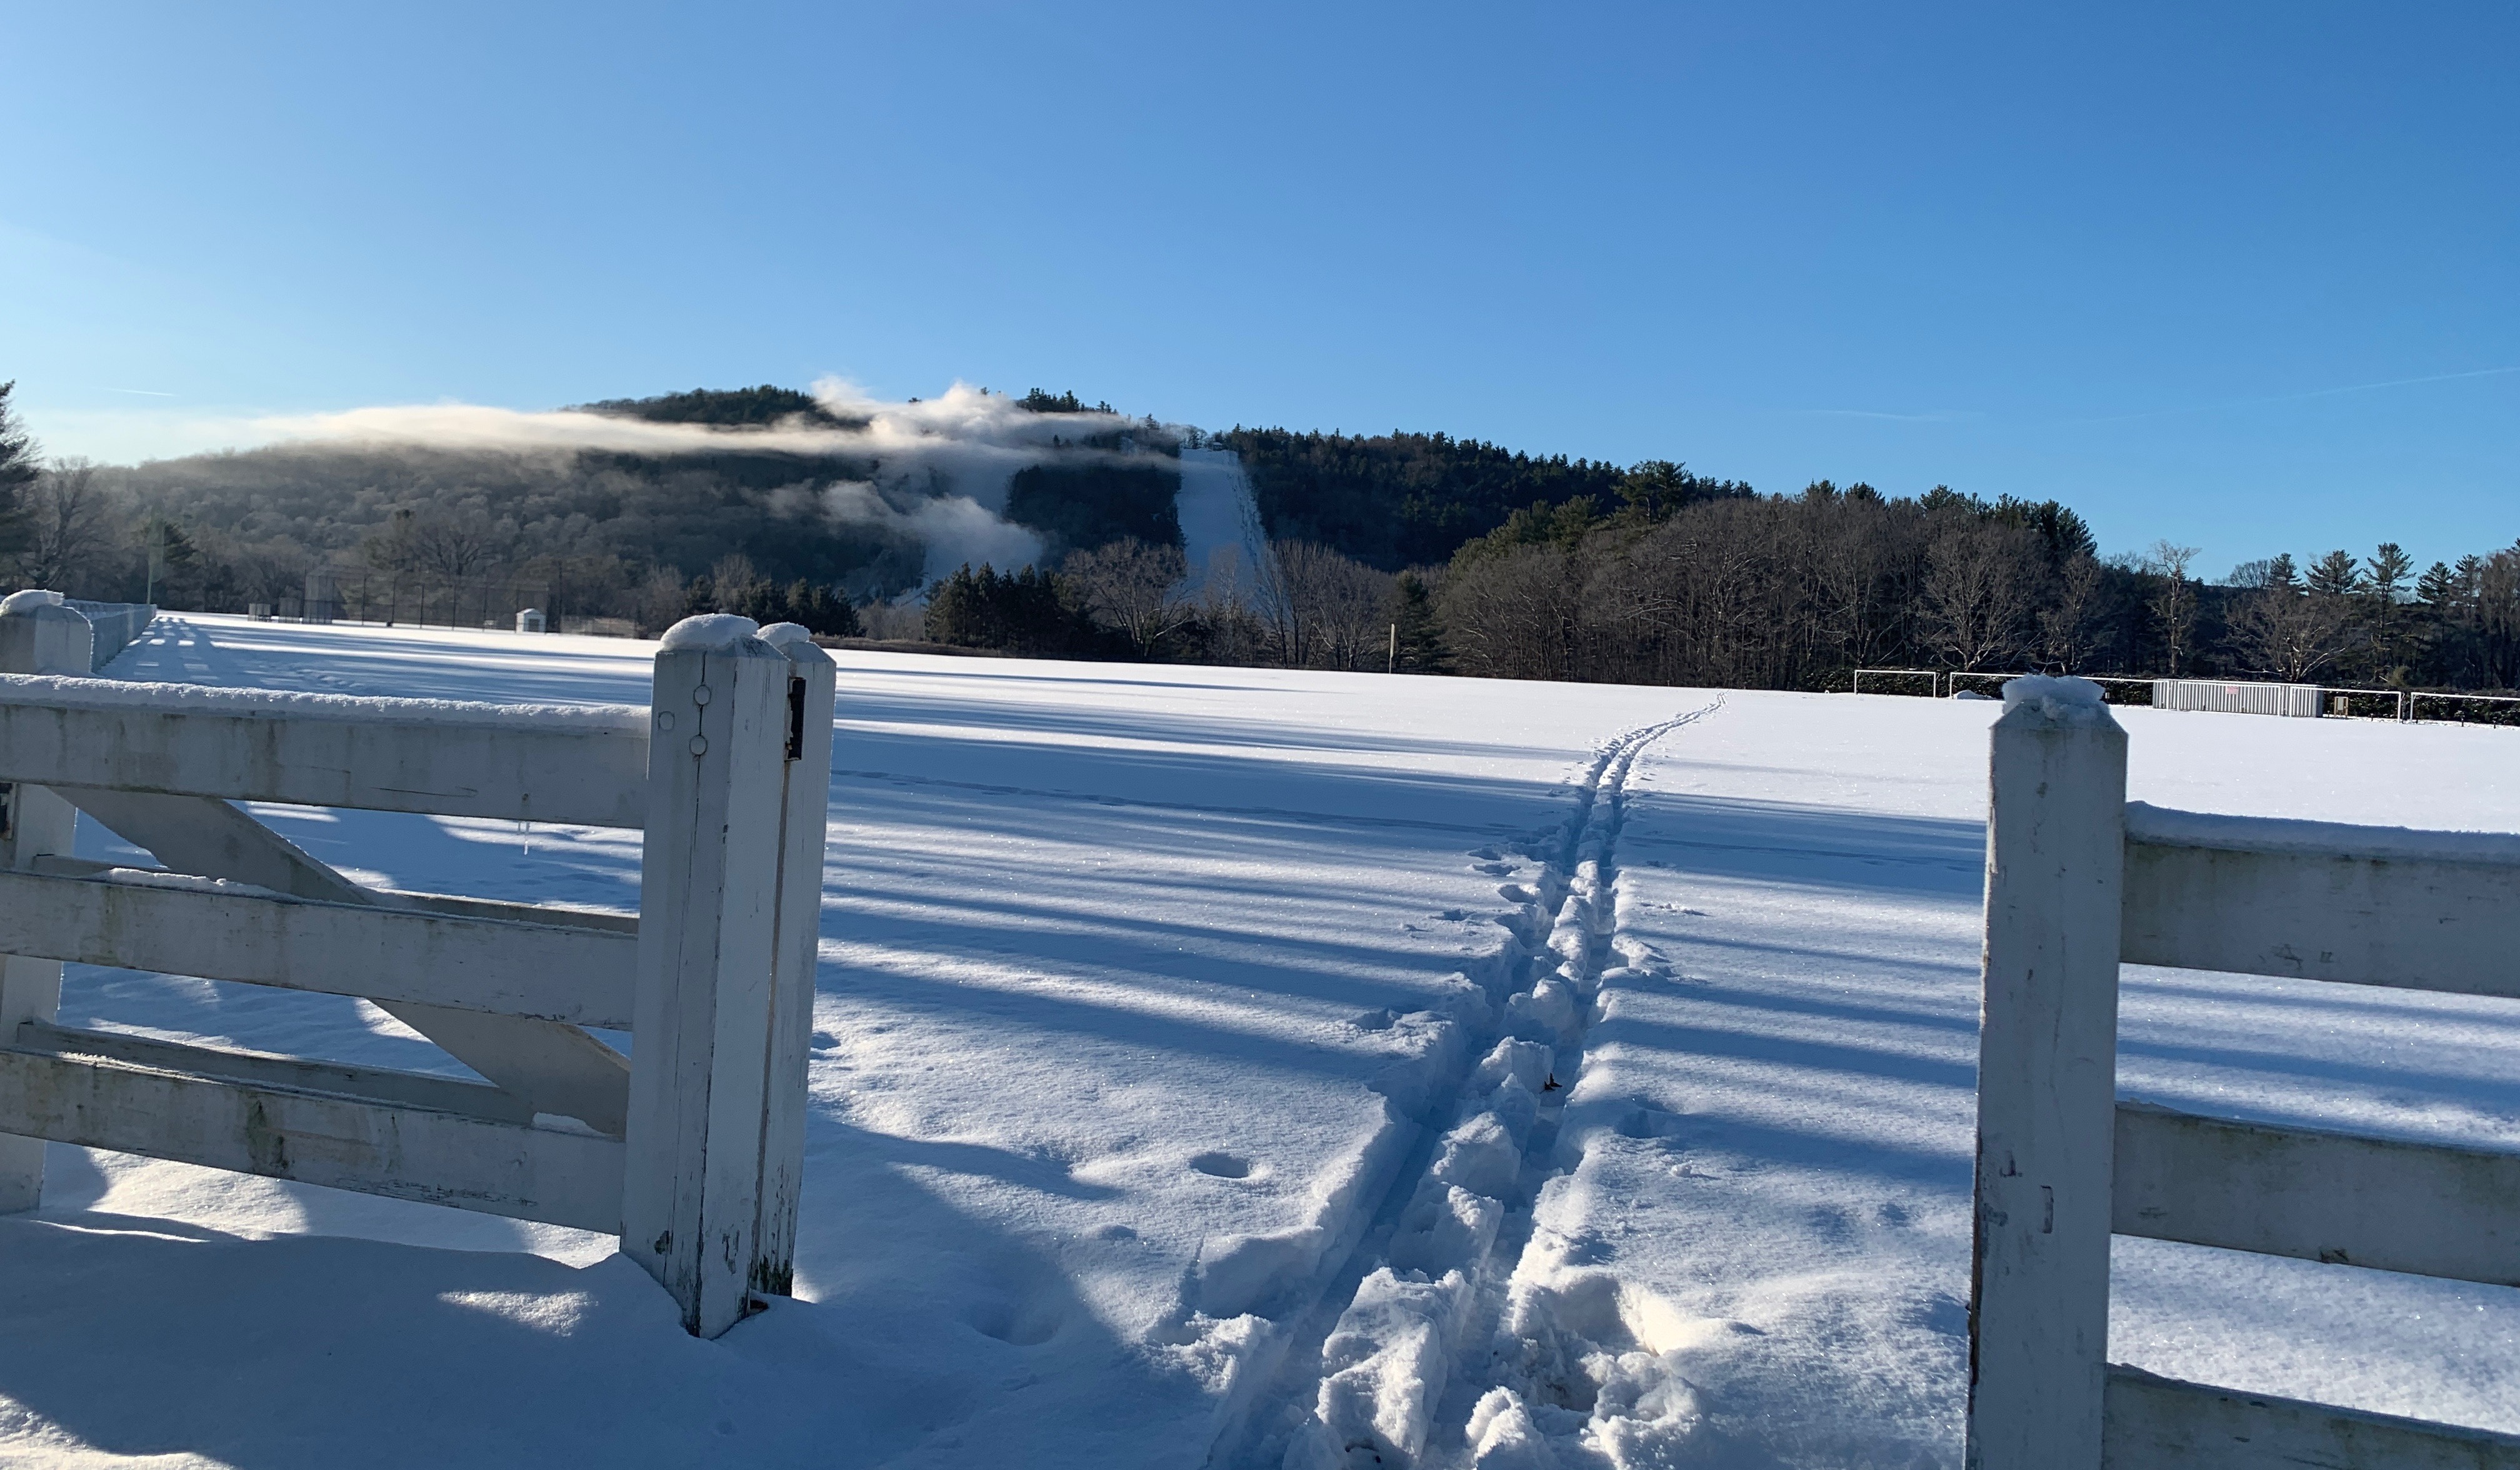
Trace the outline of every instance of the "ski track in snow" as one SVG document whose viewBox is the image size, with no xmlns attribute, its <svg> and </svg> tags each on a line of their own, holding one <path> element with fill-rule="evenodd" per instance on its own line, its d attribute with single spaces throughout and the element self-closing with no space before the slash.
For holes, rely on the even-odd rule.
<svg viewBox="0 0 2520 1470">
<path fill-rule="evenodd" d="M 1480 681 L 851 654 L 832 802 L 798 1295 L 713 1343 L 688 1340 L 655 1288 L 601 1235 L 56 1145 L 43 1211 L 0 1224 L 25 1279 L 0 1320 L 0 1463 L 336 1465 L 1216 1466 L 1218 1470 L 1642 1470 L 1649 1465 L 1957 1465 L 1964 1354 L 1986 704 L 1741 691 L 1675 720 L 1672 690 Z M 2130 1096 L 2272 1121 L 2503 1147 L 2520 1135 L 2520 1013 L 2509 1002 L 2131 968 L 2122 990 L 2121 1087 Z M 2519 1429 L 2520 1291 L 2121 1239 L 2110 1321 L 2113 1356 L 2169 1375 L 2492 1428 Z M 2184 811 L 2520 831 L 2508 732 L 2129 710 L 2132 794 Z M 621 641 L 278 625 L 168 615 L 114 676 L 276 690 L 545 704 L 638 701 L 650 648 Z M 366 882 L 481 896 L 635 907 L 637 834 L 257 805 L 256 816 Z M 71 966 L 63 1016 L 75 1024 L 454 1075 L 443 1052 L 341 997 Z M 80 856 L 145 861 L 85 823 Z M 239 1381 L 289 1387 L 243 1403 Z"/>
<path fill-rule="evenodd" d="M 1564 1303 L 1508 1270 L 1533 1250 L 1533 1208 L 1548 1180 L 1573 1166 L 1575 1140 L 1561 1137 L 1565 1103 L 1583 1068 L 1585 1036 L 1604 978 L 1648 973 L 1656 959 L 1643 944 L 1620 934 L 1616 844 L 1625 816 L 1627 775 L 1653 742 L 1721 709 L 1722 696 L 1706 707 L 1619 735 L 1602 746 L 1580 780 L 1565 823 L 1525 842 L 1522 852 L 1543 865 L 1534 884 L 1504 884 L 1499 893 L 1516 906 L 1501 918 L 1516 942 L 1478 977 L 1492 1008 L 1461 1026 L 1475 1046 L 1450 1048 L 1459 1059 L 1429 1108 L 1425 1139 L 1384 1197 L 1362 1246 L 1288 1338 L 1296 1350 L 1275 1388 L 1280 1411 L 1217 1457 L 1225 1464 L 1291 1470 L 1360 1470 L 1454 1460 L 1508 1465 L 1519 1437 L 1535 1440 L 1521 1399 L 1534 1391 L 1564 1399 Z M 1653 1384 L 1637 1384 L 1613 1405 L 1654 1414 Z M 1471 853 L 1495 876 L 1514 870 L 1494 847 Z"/>
</svg>

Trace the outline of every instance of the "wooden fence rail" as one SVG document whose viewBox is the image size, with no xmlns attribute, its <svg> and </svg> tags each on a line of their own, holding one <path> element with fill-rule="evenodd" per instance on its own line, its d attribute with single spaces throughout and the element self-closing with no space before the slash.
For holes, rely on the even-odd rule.
<svg viewBox="0 0 2520 1470">
<path fill-rule="evenodd" d="M 38 1203 L 45 1138 L 614 1233 L 676 1298 L 689 1330 L 712 1337 L 791 1282 L 830 761 L 834 668 L 798 629 L 720 616 L 686 620 L 659 646 L 651 707 L 542 708 L 230 690 L 89 679 L 94 638 L 77 609 L 23 593 L 0 602 L 0 1210 Z M 317 861 L 232 803 L 259 801 L 645 829 L 638 919 L 547 906 L 368 889 Z M 481 1083 L 68 1029 L 56 1024 L 63 960 L 324 992 L 371 1000 L 482 1076 Z M 164 866 L 138 870 L 76 859 L 71 839 L 81 811 Z M 631 1031 L 631 1056 L 604 1045 L 587 1028 Z"/>
<path fill-rule="evenodd" d="M 2520 1152 L 2415 1143 L 2214 1118 L 2115 1099 L 2118 971 L 2122 961 L 2520 998 L 2520 839 L 2172 813 L 2125 801 L 2126 737 L 2087 681 L 2027 678 L 2009 683 L 1992 740 L 1966 1463 L 1978 1470 L 2094 1470 L 2103 1465 L 2520 1467 L 2520 1438 L 2177 1382 L 2106 1362 L 2111 1232 L 2496 1284 L 2520 1285 Z"/>
</svg>

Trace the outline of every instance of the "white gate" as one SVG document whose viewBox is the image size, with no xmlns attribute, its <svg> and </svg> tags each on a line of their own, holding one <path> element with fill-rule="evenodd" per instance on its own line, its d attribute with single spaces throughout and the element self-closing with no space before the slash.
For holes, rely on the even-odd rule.
<svg viewBox="0 0 2520 1470">
<path fill-rule="evenodd" d="M 834 667 L 800 630 L 725 617 L 686 619 L 657 652 L 652 707 L 553 708 L 278 693 L 89 679 L 89 625 L 72 608 L 13 597 L 0 618 L 0 1211 L 39 1202 L 45 1138 L 609 1232 L 675 1295 L 689 1330 L 711 1337 L 790 1285 L 827 803 Z M 640 916 L 366 888 L 318 862 L 231 803 L 258 801 L 644 829 Z M 63 960 L 359 996 L 429 1038 L 485 1082 L 223 1050 L 56 1025 Z M 162 869 L 123 869 L 71 855 L 79 811 L 158 859 Z M 627 1058 L 587 1031 L 630 1031 Z"/>
<path fill-rule="evenodd" d="M 2092 1470 L 2102 1465 L 2520 1467 L 2520 1439 L 2168 1380 L 2105 1361 L 2111 1232 L 2498 1284 L 2520 1285 L 2520 1153 L 2404 1142 L 2218 1119 L 2115 1100 L 2116 1011 L 2120 961 L 2520 998 L 2520 839 L 2176 813 L 2125 802 L 2126 736 L 2083 680 L 2020 680 L 2006 688 L 2007 710 L 1993 728 L 1966 1463 L 1984 1470 Z"/>
</svg>

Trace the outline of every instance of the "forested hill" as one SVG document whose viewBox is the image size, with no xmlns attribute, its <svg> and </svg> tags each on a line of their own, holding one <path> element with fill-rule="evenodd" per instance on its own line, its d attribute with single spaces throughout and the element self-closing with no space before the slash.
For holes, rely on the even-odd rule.
<svg viewBox="0 0 2520 1470">
<path fill-rule="evenodd" d="M 724 574 L 723 561 L 784 588 L 800 581 L 860 601 L 896 597 L 916 587 L 929 558 L 917 524 L 922 499 L 957 487 L 925 470 L 886 465 L 873 444 L 836 433 L 832 450 L 758 447 L 738 440 L 676 451 L 304 443 L 89 469 L 27 491 L 63 503 L 42 545 L 0 550 L 24 575 L 91 597 L 139 598 L 150 585 L 143 545 L 164 524 L 184 551 L 158 588 L 172 603 L 223 611 L 286 600 L 319 564 L 390 578 L 567 580 L 574 604 L 628 607 L 635 589 Z M 1598 460 L 1530 454 L 1436 432 L 1349 435 L 1240 426 L 1220 435 L 1117 415 L 1106 403 L 1036 389 L 1007 405 L 1027 414 L 1076 418 L 1043 440 L 1043 460 L 1014 473 L 1002 512 L 1040 537 L 1046 563 L 1123 539 L 1179 546 L 1179 456 L 1185 443 L 1237 451 L 1251 476 L 1262 520 L 1273 539 L 1320 544 L 1382 570 L 1436 564 L 1537 505 L 1579 508 L 1584 516 L 1748 495 L 1748 486 L 1701 478 L 1664 461 L 1624 468 Z M 582 403 L 581 413 L 724 428 L 859 429 L 872 422 L 793 388 L 767 384 Z M 873 485 L 883 506 L 859 495 L 850 513 L 832 514 L 826 492 L 844 481 Z"/>
<path fill-rule="evenodd" d="M 868 421 L 834 415 L 810 393 L 765 384 L 749 388 L 719 390 L 701 388 L 645 398 L 601 400 L 578 406 L 580 411 L 653 422 L 697 423 L 728 427 L 767 426 L 799 418 L 813 426 L 860 427 Z"/>
<path fill-rule="evenodd" d="M 1272 537 L 1322 543 L 1383 570 L 1446 562 L 1461 546 L 1503 525 L 1515 512 L 1588 497 L 1602 512 L 1630 503 L 1667 510 L 1698 501 L 1748 496 L 1749 485 L 1695 476 L 1677 464 L 1653 460 L 1627 469 L 1603 461 L 1536 456 L 1472 439 L 1401 431 L 1370 436 L 1238 427 L 1204 440 L 1209 446 L 1236 451 L 1251 480 L 1258 510 Z"/>
</svg>

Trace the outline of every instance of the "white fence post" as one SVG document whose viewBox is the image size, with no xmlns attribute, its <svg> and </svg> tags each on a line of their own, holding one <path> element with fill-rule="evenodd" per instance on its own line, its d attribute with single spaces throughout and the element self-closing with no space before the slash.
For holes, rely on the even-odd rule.
<svg viewBox="0 0 2520 1470">
<path fill-rule="evenodd" d="M 85 617 L 50 594 L 28 591 L 0 599 L 0 673 L 88 676 L 91 666 L 93 632 Z M 0 784 L 0 868 L 25 871 L 39 856 L 71 856 L 76 813 L 68 803 L 50 789 L 23 783 Z M 61 960 L 14 956 L 0 958 L 0 1045 L 6 1045 L 25 1021 L 52 1022 L 57 1015 L 64 968 Z M 0 1214 L 27 1210 L 40 1203 L 45 1142 L 39 1138 L 0 1134 Z"/>
<path fill-rule="evenodd" d="M 2006 713 L 1993 726 L 1966 1462 L 1974 1470 L 2097 1470 L 2101 1462 L 2115 1100 L 2115 1039 L 2124 853 L 2126 738 L 2088 681 L 2022 678 L 2005 687 Z"/>
<path fill-rule="evenodd" d="M 757 637 L 751 620 L 722 615 L 688 619 L 668 633 L 655 663 L 623 1216 L 623 1246 L 677 1299 L 689 1331 L 711 1338 L 743 1316 L 755 1292 L 785 1292 L 789 1284 L 802 1136 L 803 1074 L 818 916 L 832 684 L 829 660 L 788 655 Z M 795 778 L 813 791 L 811 822 L 796 821 L 790 767 L 810 765 Z"/>
<path fill-rule="evenodd" d="M 800 625 L 782 623 L 763 629 L 762 637 L 790 660 L 788 758 L 783 798 L 781 897 L 776 934 L 776 1005 L 771 1054 L 773 1094 L 764 1125 L 763 1160 L 764 1185 L 758 1288 L 779 1295 L 790 1295 L 805 1149 L 806 1076 L 810 1055 L 820 934 L 824 856 L 828 838 L 835 665 Z"/>
</svg>

